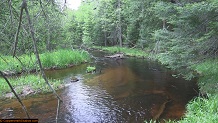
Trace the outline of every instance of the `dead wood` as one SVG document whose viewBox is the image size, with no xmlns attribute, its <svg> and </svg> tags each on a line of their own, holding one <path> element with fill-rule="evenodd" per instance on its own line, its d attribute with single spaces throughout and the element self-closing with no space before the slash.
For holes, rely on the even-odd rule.
<svg viewBox="0 0 218 123">
<path fill-rule="evenodd" d="M 153 121 L 154 121 L 158 119 L 159 119 L 159 118 L 163 113 L 166 108 L 167 103 L 171 102 L 171 100 L 167 99 L 160 107 L 158 113 L 153 117 Z"/>
<path fill-rule="evenodd" d="M 19 97 L 15 91 L 7 78 L 3 75 L 2 71 L 0 71 L 1 76 L 3 77 L 9 86 L 11 90 L 14 94 L 17 99 L 21 105 L 23 109 L 26 114 L 26 115 L 30 120 L 30 117 L 26 109 L 26 108 Z"/>
<path fill-rule="evenodd" d="M 124 56 L 124 54 L 120 53 L 119 54 L 115 54 L 110 56 L 104 56 L 107 58 L 118 58 L 122 59 Z"/>
<path fill-rule="evenodd" d="M 23 0 L 21 7 L 20 15 L 19 19 L 19 23 L 17 31 L 15 36 L 14 47 L 13 54 L 13 58 L 16 54 L 16 50 L 18 42 L 18 37 L 20 30 L 22 19 L 23 11 L 24 7 L 25 9 L 27 5 L 26 1 L 24 2 Z"/>
</svg>

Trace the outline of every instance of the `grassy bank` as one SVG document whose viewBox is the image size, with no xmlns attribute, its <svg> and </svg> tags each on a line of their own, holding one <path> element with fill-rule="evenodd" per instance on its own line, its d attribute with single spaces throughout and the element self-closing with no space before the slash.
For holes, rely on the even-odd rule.
<svg viewBox="0 0 218 123">
<path fill-rule="evenodd" d="M 90 56 L 89 55 L 86 51 L 74 50 L 56 50 L 58 51 L 49 52 L 41 54 L 40 53 L 40 57 L 43 67 L 46 68 L 53 68 L 51 67 L 60 68 L 64 68 L 68 66 L 69 65 L 75 65 L 79 64 L 83 62 L 86 62 L 90 60 Z M 0 70 L 4 71 L 9 70 L 7 71 L 20 72 L 24 70 L 27 71 L 40 68 L 37 65 L 36 59 L 34 54 L 29 54 L 31 55 L 23 55 L 18 57 L 18 59 L 14 58 L 11 56 L 1 56 L 0 62 L 1 66 L 0 65 Z"/>
<path fill-rule="evenodd" d="M 145 58 L 149 55 L 144 51 L 139 49 L 132 49 L 124 47 L 114 47 L 116 46 L 112 47 L 99 47 L 95 46 L 94 48 L 99 49 L 106 51 L 110 53 L 123 53 L 128 56 L 141 58 Z"/>
<path fill-rule="evenodd" d="M 73 65 L 81 64 L 90 60 L 90 56 L 89 55 L 86 51 L 76 50 L 56 50 L 58 51 L 49 52 L 41 54 L 40 53 L 40 57 L 43 67 L 48 69 L 51 68 L 64 68 Z M 0 63 L 0 70 L 3 71 L 9 71 L 15 73 L 19 73 L 23 71 L 28 71 L 35 70 L 35 69 L 39 70 L 39 68 L 37 64 L 36 59 L 34 54 L 29 54 L 31 55 L 23 55 L 18 57 L 18 59 L 14 58 L 11 56 L 2 56 L 1 54 Z M 9 80 L 14 88 L 18 94 L 22 94 L 25 89 L 26 88 L 31 90 L 28 91 L 39 92 L 45 92 L 50 91 L 48 87 L 45 83 L 42 77 L 38 75 L 23 75 L 20 77 L 11 77 Z M 0 97 L 4 97 L 7 93 L 11 92 L 11 91 L 8 85 L 3 78 L 0 78 L 0 92 L 1 96 Z M 54 89 L 59 89 L 62 83 L 60 80 L 49 80 Z"/>
<path fill-rule="evenodd" d="M 16 77 L 10 78 L 9 79 L 9 80 L 11 84 L 14 88 L 17 93 L 18 94 L 20 95 L 31 92 L 33 93 L 42 92 L 51 92 L 50 88 L 48 86 L 45 82 L 43 78 L 39 75 L 26 75 L 28 76 L 23 76 L 15 78 Z M 1 94 L 0 98 L 2 98 L 6 96 L 6 94 L 11 93 L 11 90 L 6 82 L 3 78 L 0 78 L 0 94 Z M 63 83 L 62 82 L 61 80 L 49 79 L 49 81 L 53 88 L 57 90 L 57 89 L 61 88 Z M 25 90 L 30 92 L 24 92 Z M 14 96 L 13 93 L 12 95 Z"/>
<path fill-rule="evenodd" d="M 187 106 L 187 113 L 186 113 L 184 118 L 180 121 L 178 122 L 187 123 L 191 123 L 195 122 L 195 123 L 199 122 L 206 123 L 216 123 L 218 120 L 218 75 L 218 59 L 214 59 L 212 60 L 208 60 L 203 62 L 199 64 L 193 65 L 192 68 L 193 70 L 197 71 L 200 75 L 198 83 L 200 88 L 200 91 L 204 93 L 207 93 L 208 97 L 208 99 L 199 97 L 189 102 L 189 103 Z"/>
</svg>

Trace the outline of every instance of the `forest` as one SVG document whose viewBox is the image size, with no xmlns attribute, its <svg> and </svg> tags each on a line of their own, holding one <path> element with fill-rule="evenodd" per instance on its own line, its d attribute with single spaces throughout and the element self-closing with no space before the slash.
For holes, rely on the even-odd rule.
<svg viewBox="0 0 218 123">
<path fill-rule="evenodd" d="M 218 120 L 218 90 L 218 15 L 218 0 L 83 0 L 80 6 L 77 10 L 73 10 L 67 7 L 66 1 L 48 0 L 2 0 L 0 3 L 0 60 L 0 70 L 2 77 L 0 80 L 0 93 L 4 95 L 11 90 L 5 82 L 7 75 L 28 74 L 40 71 L 42 77 L 31 75 L 27 77 L 15 79 L 9 77 L 8 79 L 15 85 L 27 85 L 31 85 L 36 88 L 44 88 L 45 92 L 54 87 L 53 93 L 60 87 L 61 81 L 47 79 L 44 73 L 44 69 L 56 69 L 65 68 L 90 61 L 88 49 L 100 49 L 115 53 L 121 52 L 139 58 L 146 58 L 157 61 L 164 65 L 168 68 L 179 73 L 173 76 L 177 78 L 183 78 L 187 80 L 197 79 L 200 90 L 199 96 L 191 101 L 187 104 L 185 116 L 178 121 L 170 120 L 166 122 L 215 122 Z M 41 83 L 37 83 L 33 84 L 27 80 L 34 80 L 39 81 L 57 81 L 56 84 L 52 83 L 52 87 L 50 85 L 46 86 Z M 57 94 L 57 98 L 61 101 Z"/>
</svg>

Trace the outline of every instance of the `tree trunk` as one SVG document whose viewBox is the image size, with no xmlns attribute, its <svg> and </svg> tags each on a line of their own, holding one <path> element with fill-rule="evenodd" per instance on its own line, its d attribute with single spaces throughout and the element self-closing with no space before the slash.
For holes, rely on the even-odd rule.
<svg viewBox="0 0 218 123">
<path fill-rule="evenodd" d="M 118 36 L 117 34 L 118 38 L 120 47 L 122 47 L 122 34 L 121 21 L 121 2 L 122 1 L 118 0 L 118 27 L 117 25 L 118 29 Z"/>
<path fill-rule="evenodd" d="M 167 29 L 166 28 L 166 19 L 163 19 L 163 30 Z"/>
<path fill-rule="evenodd" d="M 107 37 L 106 28 L 106 24 L 107 24 L 105 20 L 104 22 L 104 45 L 107 46 Z M 105 18 L 106 18 L 106 17 L 105 16 Z"/>
<path fill-rule="evenodd" d="M 47 38 L 46 49 L 49 51 L 51 51 L 50 42 L 50 38 L 51 40 L 50 36 L 50 32 L 49 19 L 47 22 L 47 30 L 48 28 L 47 33 Z"/>
<path fill-rule="evenodd" d="M 107 46 L 107 34 L 105 30 L 104 33 L 104 45 Z"/>
</svg>

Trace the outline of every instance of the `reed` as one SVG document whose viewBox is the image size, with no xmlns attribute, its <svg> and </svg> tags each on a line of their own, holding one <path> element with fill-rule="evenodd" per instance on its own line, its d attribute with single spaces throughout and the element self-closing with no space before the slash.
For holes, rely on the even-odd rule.
<svg viewBox="0 0 218 123">
<path fill-rule="evenodd" d="M 69 65 L 75 65 L 86 62 L 90 60 L 90 56 L 89 55 L 86 51 L 76 50 L 55 50 L 57 51 L 49 52 L 48 52 L 40 54 L 40 57 L 43 67 L 48 68 L 56 67 L 60 68 L 64 68 L 68 66 Z M 0 62 L 1 66 L 0 65 L 0 70 L 5 71 L 7 70 L 15 72 L 20 72 L 23 70 L 28 71 L 39 68 L 36 61 L 34 54 L 26 55 L 26 54 L 18 57 L 18 59 L 14 58 L 11 56 L 2 56 L 2 58 L 0 58 Z"/>
<path fill-rule="evenodd" d="M 190 102 L 187 106 L 187 113 L 186 113 L 184 118 L 178 122 L 185 123 L 216 123 L 218 120 L 218 95 L 212 95 L 214 96 L 210 96 L 209 99 L 201 98 L 199 97 Z"/>
</svg>

